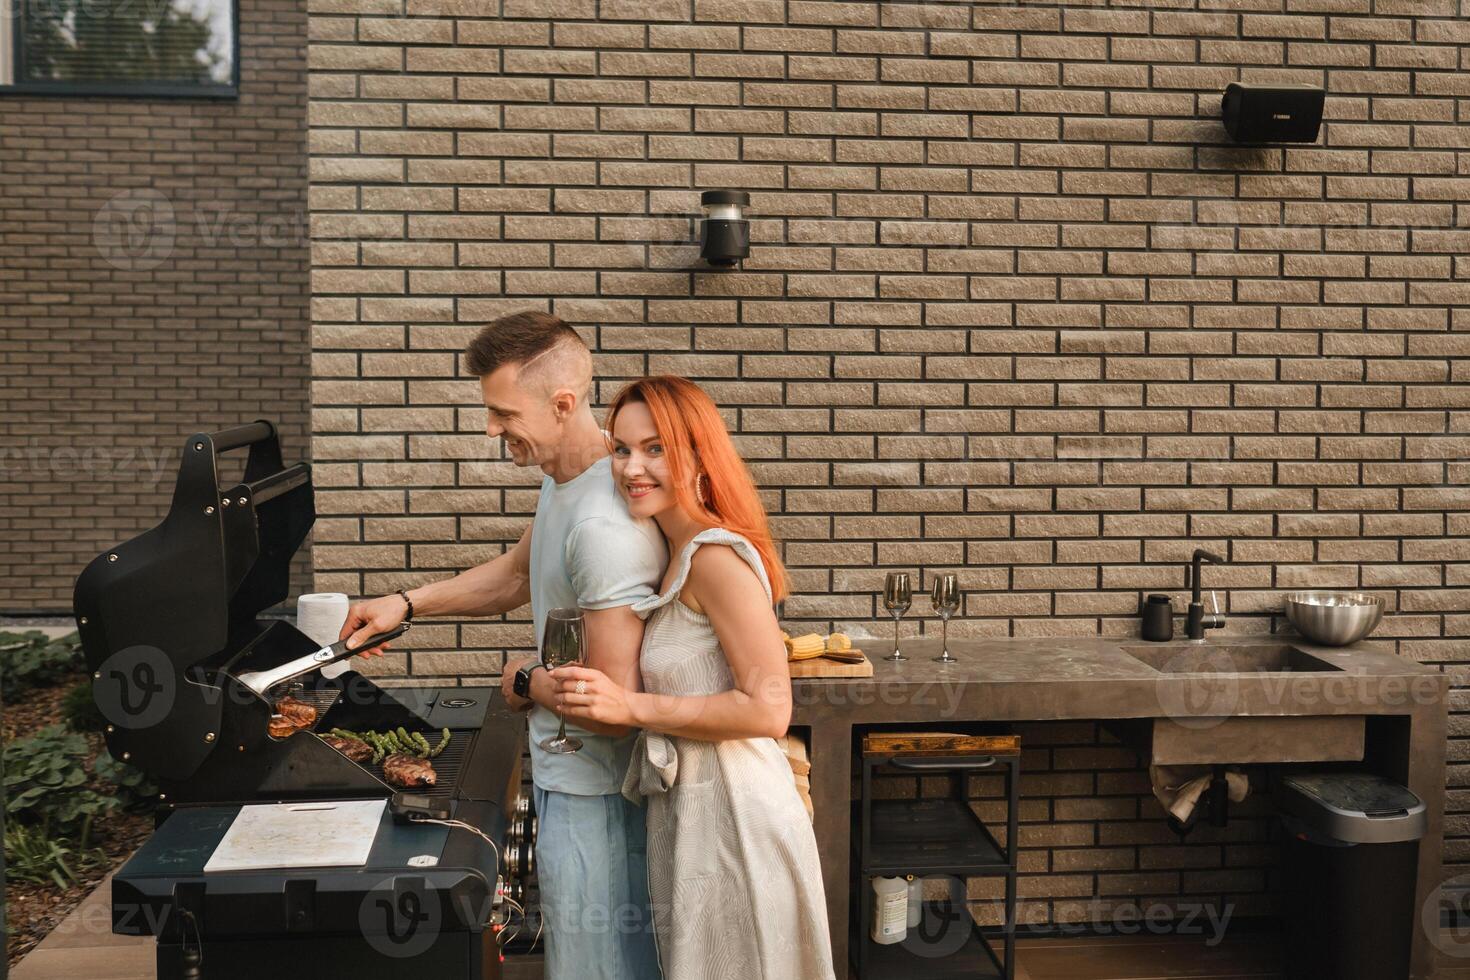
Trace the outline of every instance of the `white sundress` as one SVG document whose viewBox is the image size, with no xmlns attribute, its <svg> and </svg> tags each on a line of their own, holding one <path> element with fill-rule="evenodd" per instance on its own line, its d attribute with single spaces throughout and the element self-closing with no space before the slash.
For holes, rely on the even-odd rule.
<svg viewBox="0 0 1470 980">
<path fill-rule="evenodd" d="M 622 790 L 629 799 L 647 804 L 647 864 L 655 933 L 664 980 L 834 980 L 823 880 L 812 826 L 797 792 L 789 763 L 772 737 L 707 741 L 642 732 Z M 734 689 L 733 675 L 708 619 L 677 600 L 696 548 L 705 543 L 728 544 L 756 569 L 769 599 L 771 591 L 759 554 L 748 539 L 721 527 L 699 532 L 677 557 L 678 571 L 667 593 L 642 599 L 631 607 L 646 622 L 640 657 L 643 688 L 650 693 L 686 696 L 710 695 Z"/>
</svg>

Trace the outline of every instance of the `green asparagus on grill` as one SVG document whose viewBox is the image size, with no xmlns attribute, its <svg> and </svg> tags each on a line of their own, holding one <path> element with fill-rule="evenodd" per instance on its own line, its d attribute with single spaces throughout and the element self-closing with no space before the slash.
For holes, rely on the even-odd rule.
<svg viewBox="0 0 1470 980">
<path fill-rule="evenodd" d="M 338 727 L 331 730 L 332 735 L 364 742 L 373 749 L 372 764 L 380 764 L 387 755 L 403 754 L 425 759 L 437 757 L 450 744 L 451 734 L 449 727 L 443 728 L 438 743 L 432 745 L 422 732 L 408 732 L 404 726 L 383 731 L 367 730 L 356 732 Z"/>
</svg>

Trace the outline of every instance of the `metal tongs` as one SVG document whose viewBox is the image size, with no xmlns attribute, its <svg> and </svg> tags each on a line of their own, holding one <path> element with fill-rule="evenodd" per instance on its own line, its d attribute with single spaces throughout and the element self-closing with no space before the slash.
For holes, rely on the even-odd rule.
<svg viewBox="0 0 1470 980">
<path fill-rule="evenodd" d="M 264 698 L 269 690 L 283 683 L 337 661 L 346 659 L 399 637 L 409 629 L 411 624 L 406 621 L 393 630 L 372 636 L 356 647 L 349 648 L 347 639 L 339 640 L 312 653 L 267 670 L 246 672 L 237 676 L 238 681 Z"/>
</svg>

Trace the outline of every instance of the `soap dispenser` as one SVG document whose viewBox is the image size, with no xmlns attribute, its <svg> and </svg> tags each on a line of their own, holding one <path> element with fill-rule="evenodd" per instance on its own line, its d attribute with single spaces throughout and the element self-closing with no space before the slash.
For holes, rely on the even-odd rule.
<svg viewBox="0 0 1470 980">
<path fill-rule="evenodd" d="M 1171 640 L 1173 636 L 1173 610 L 1171 600 L 1167 595 L 1151 594 L 1146 597 L 1141 616 L 1141 636 L 1143 640 L 1159 642 Z"/>
</svg>

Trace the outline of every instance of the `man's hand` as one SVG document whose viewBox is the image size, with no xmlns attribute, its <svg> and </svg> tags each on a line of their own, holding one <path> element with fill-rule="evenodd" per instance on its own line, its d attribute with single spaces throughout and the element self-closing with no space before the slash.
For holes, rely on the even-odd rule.
<svg viewBox="0 0 1470 980">
<path fill-rule="evenodd" d="M 351 606 L 345 623 L 339 635 L 339 640 L 351 636 L 349 647 L 365 641 L 375 635 L 392 630 L 402 623 L 408 609 L 403 597 L 395 593 Z M 385 643 L 361 652 L 357 655 L 364 657 L 383 655 L 389 644 Z"/>
<path fill-rule="evenodd" d="M 642 622 L 626 605 L 602 610 L 583 610 L 587 639 L 587 665 L 609 686 L 627 692 L 642 687 L 638 667 L 638 654 L 642 636 Z M 550 708 L 559 704 L 557 679 L 566 668 L 557 668 L 554 674 L 549 670 L 536 670 L 531 673 L 531 695 L 529 699 L 517 696 L 513 691 L 514 677 L 517 670 L 526 665 L 540 662 L 540 657 L 532 656 L 508 661 L 502 675 L 502 691 L 508 705 L 515 711 L 527 710 L 535 703 Z M 594 717 L 583 716 L 583 728 L 596 734 L 620 737 L 628 733 L 626 726 L 607 724 Z"/>
<path fill-rule="evenodd" d="M 450 615 L 467 616 L 497 615 L 529 603 L 529 544 L 532 531 L 529 527 L 512 548 L 489 562 L 476 566 L 449 579 L 424 584 L 409 590 L 417 617 Z M 393 594 L 352 605 L 338 640 L 350 637 L 353 644 L 364 642 L 372 636 L 396 628 L 408 613 L 408 607 L 401 595 Z M 381 656 L 389 645 L 382 644 L 359 654 Z"/>
<path fill-rule="evenodd" d="M 531 663 L 537 662 L 537 658 L 528 657 L 506 663 L 502 678 L 502 692 L 507 703 L 512 710 L 519 711 L 529 710 L 535 702 L 528 698 L 524 698 L 516 694 L 513 689 L 516 673 L 523 667 Z"/>
</svg>

